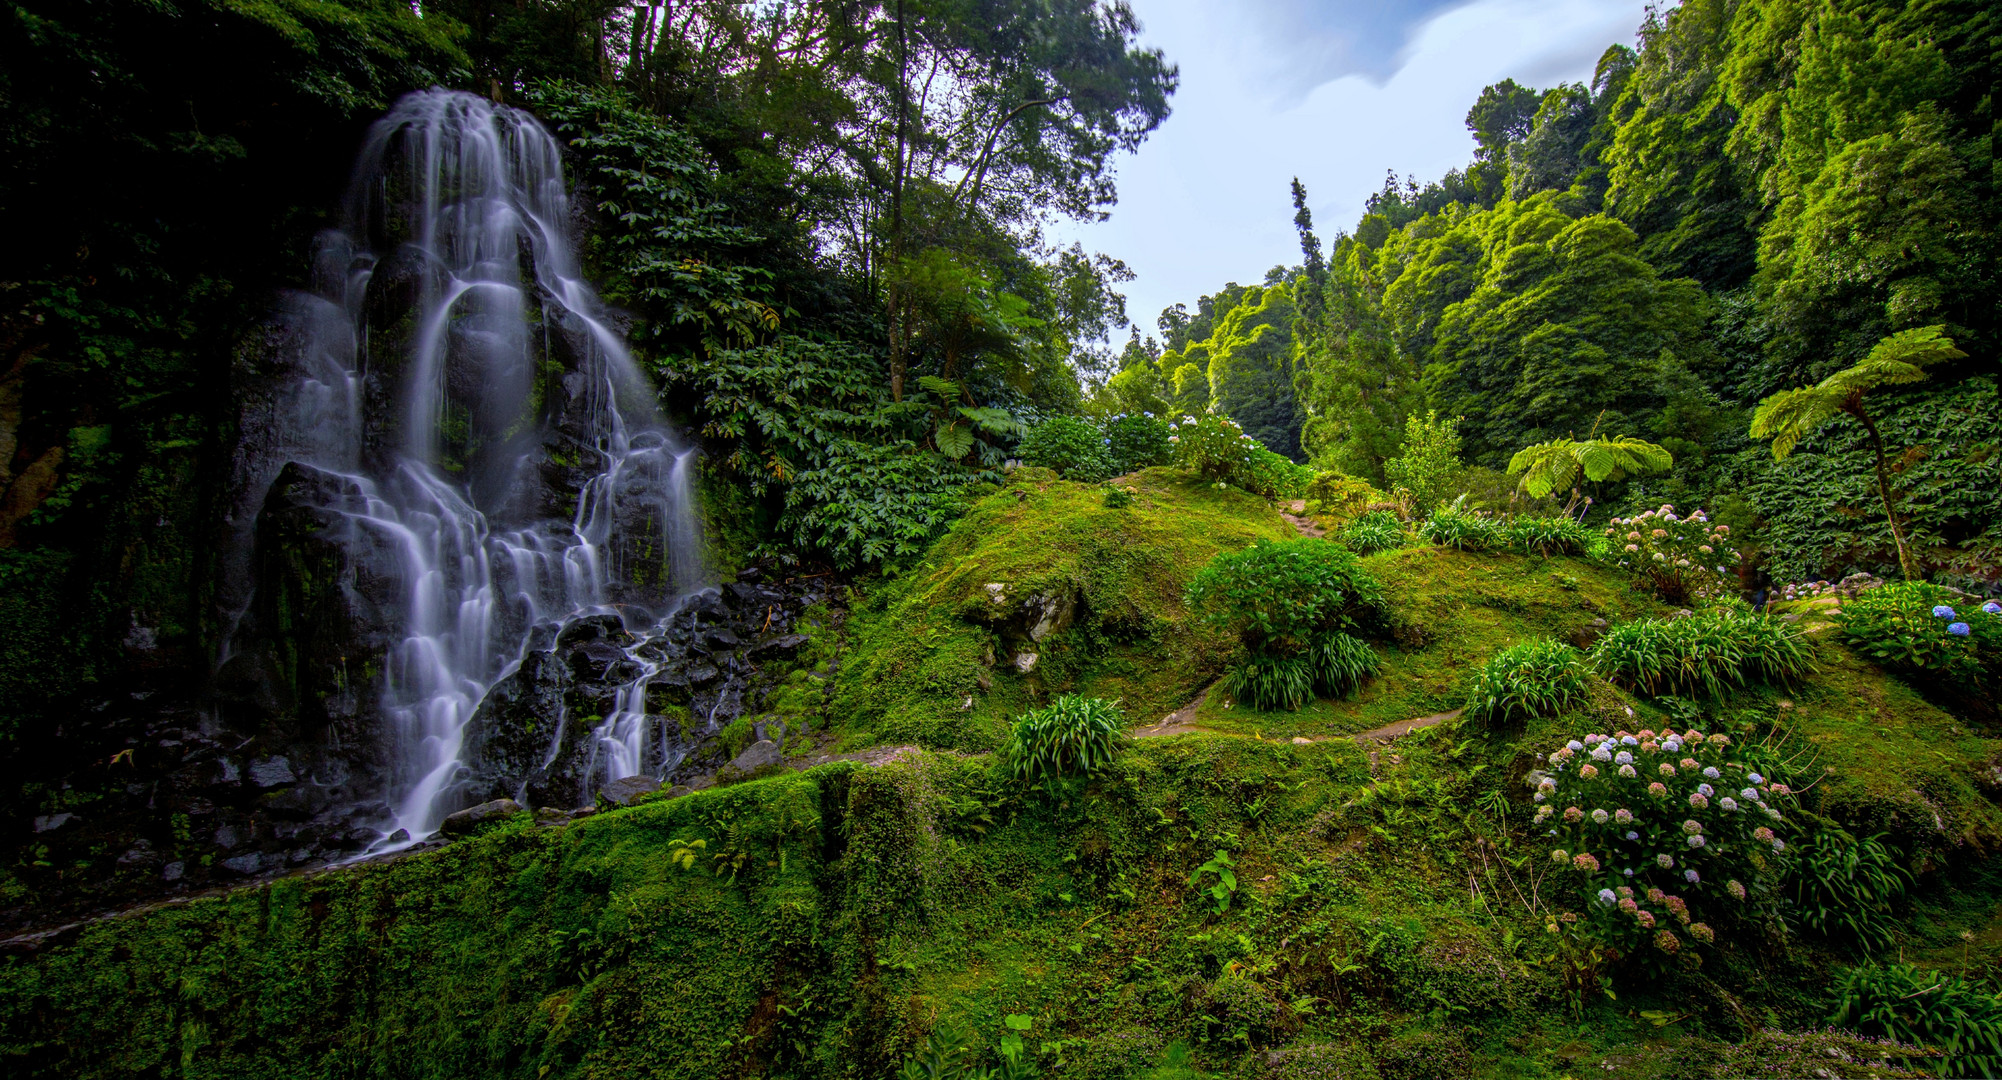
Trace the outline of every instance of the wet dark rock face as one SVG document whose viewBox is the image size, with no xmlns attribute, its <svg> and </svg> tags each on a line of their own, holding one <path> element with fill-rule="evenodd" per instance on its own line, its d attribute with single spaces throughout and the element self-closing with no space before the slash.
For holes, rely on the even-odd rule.
<svg viewBox="0 0 2002 1080">
<path fill-rule="evenodd" d="M 387 647 L 367 634 L 340 637 L 339 626 L 368 626 L 355 612 L 369 600 L 353 581 L 306 575 L 340 585 L 316 596 L 302 587 L 296 606 L 245 616 L 266 619 L 310 609 L 335 628 L 294 626 L 295 638 L 230 659 L 212 697 L 189 685 L 141 689 L 79 710 L 61 721 L 55 737 L 90 740 L 94 761 L 80 772 L 50 782 L 64 797 L 7 823 L 32 904 L 0 904 L 0 930 L 48 925 L 78 915 L 355 857 L 378 838 L 389 809 L 379 799 L 383 747 L 356 718 L 372 717 L 376 680 L 360 670 L 369 651 Z M 526 654 L 517 670 L 490 690 L 467 730 L 458 803 L 466 808 L 502 799 L 565 810 L 590 806 L 607 783 L 591 730 L 613 711 L 619 690 L 641 671 L 628 649 L 661 666 L 645 694 L 657 780 L 669 785 L 716 770 L 731 759 L 716 733 L 759 706 L 760 668 L 783 663 L 807 641 L 792 628 L 805 609 L 830 597 L 829 579 L 789 580 L 755 570 L 717 590 L 694 597 L 651 641 L 631 632 L 614 615 L 579 618 Z M 313 559 L 312 533 L 301 531 L 280 559 Z M 227 678 L 251 664 L 283 678 Z"/>
<path fill-rule="evenodd" d="M 668 784 L 712 770 L 727 759 L 712 738 L 754 706 L 752 687 L 760 665 L 786 662 L 807 640 L 790 629 L 805 609 L 826 599 L 825 581 L 781 581 L 738 580 L 692 598 L 666 624 L 635 634 L 614 616 L 594 616 L 571 622 L 547 649 L 528 652 L 518 669 L 495 685 L 470 721 L 462 757 L 468 766 L 462 799 L 471 802 L 513 797 L 533 806 L 577 808 L 591 804 L 593 793 L 622 778 L 610 776 L 593 731 L 617 710 L 620 691 L 656 664 L 645 690 L 648 755 L 640 775 Z M 751 570 L 747 577 L 763 579 L 762 571 Z"/>
</svg>

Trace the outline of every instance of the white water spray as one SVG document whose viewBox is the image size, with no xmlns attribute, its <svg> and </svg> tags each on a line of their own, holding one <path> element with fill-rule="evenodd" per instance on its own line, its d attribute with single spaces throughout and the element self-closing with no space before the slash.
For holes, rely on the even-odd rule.
<svg viewBox="0 0 2002 1080">
<path fill-rule="evenodd" d="M 318 470 L 339 498 L 325 500 L 365 538 L 348 552 L 363 573 L 398 582 L 401 610 L 385 613 L 402 637 L 386 658 L 380 701 L 394 741 L 389 837 L 425 838 L 456 807 L 465 727 L 488 690 L 517 666 L 531 640 L 583 615 L 644 613 L 642 625 L 654 625 L 702 581 L 699 532 L 691 488 L 691 457 L 659 415 L 652 391 L 579 270 L 558 144 L 532 117 L 469 94 L 434 90 L 407 96 L 373 127 L 357 167 L 343 229 L 321 237 L 316 296 L 305 301 L 306 372 L 290 391 L 289 411 L 301 427 L 280 440 L 289 458 Z M 611 779 L 644 771 L 646 678 L 658 667 L 650 664 L 597 733 Z M 582 483 L 551 483 L 543 474 L 552 467 Z"/>
</svg>

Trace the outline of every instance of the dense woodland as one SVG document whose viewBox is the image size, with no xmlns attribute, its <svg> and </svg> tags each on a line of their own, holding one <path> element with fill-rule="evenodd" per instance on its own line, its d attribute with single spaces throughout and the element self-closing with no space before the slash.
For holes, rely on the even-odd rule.
<svg viewBox="0 0 2002 1080">
<path fill-rule="evenodd" d="M 0 776 L 1 1058 L 24 1075 L 1022 1078 L 1981 1075 L 2002 1067 L 2001 809 L 2002 565 L 2002 132 L 1995 115 L 2002 13 L 1980 0 L 1684 0 L 1604 51 L 1588 84 L 1488 86 L 1465 113 L 1475 158 L 1434 182 L 1390 173 L 1349 229 L 1315 223 L 1305 182 L 1289 192 L 1301 258 L 1130 327 L 1119 258 L 1051 241 L 1053 224 L 1112 214 L 1120 161 L 1169 119 L 1178 74 L 1122 0 L 0 0 Z M 371 125 L 405 94 L 435 86 L 527 111 L 561 142 L 586 272 L 696 457 L 711 590 L 685 614 L 674 691 L 639 682 L 639 715 L 686 742 L 651 792 L 543 806 L 517 777 L 610 707 L 637 631 L 600 612 L 553 631 L 506 674 L 519 768 L 465 758 L 489 814 L 389 859 L 317 871 L 380 840 L 335 834 L 304 773 L 346 753 L 302 680 L 260 698 L 222 670 L 248 603 L 229 582 L 270 512 L 239 491 L 287 326 Z M 302 617 L 273 648 L 333 670 L 347 696 L 349 656 Z M 695 693 L 720 665 L 739 700 L 699 717 Z M 224 895 L 100 921 L 72 920 L 211 887 Z M 362 592 L 354 566 L 331 565 L 315 588 Z M 553 680 L 555 706 L 519 688 L 531 668 Z M 1615 880 L 1619 844 L 1649 845 Z"/>
</svg>

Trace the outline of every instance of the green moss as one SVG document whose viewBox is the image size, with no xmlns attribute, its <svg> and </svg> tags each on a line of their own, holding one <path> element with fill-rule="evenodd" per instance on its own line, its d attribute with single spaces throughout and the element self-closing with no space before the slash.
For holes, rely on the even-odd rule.
<svg viewBox="0 0 2002 1080">
<path fill-rule="evenodd" d="M 1266 502 L 1241 492 L 1202 485 L 1176 470 L 1152 467 L 1130 478 L 1136 497 L 1127 508 L 1106 509 L 1096 487 L 1057 480 L 1045 470 L 1017 469 L 1008 487 L 979 501 L 914 569 L 866 588 L 850 618 L 850 650 L 837 677 L 833 714 L 844 724 L 875 732 L 879 739 L 969 750 L 992 749 L 1005 734 L 1005 721 L 1057 692 L 1074 691 L 1120 701 L 1135 718 L 1174 710 L 1219 672 L 1231 643 L 1190 626 L 1180 598 L 1189 578 L 1214 555 L 1260 538 L 1281 539 L 1294 534 Z M 1013 661 L 1030 653 L 1036 661 L 1025 675 Z M 1050 614 L 1040 638 L 1034 629 L 1044 611 Z"/>
<path fill-rule="evenodd" d="M 1490 657 L 1512 644 L 1543 636 L 1567 641 L 1598 617 L 1611 623 L 1659 613 L 1659 605 L 1631 591 L 1625 577 L 1582 559 L 1469 553 L 1429 545 L 1385 552 L 1365 558 L 1362 565 L 1383 582 L 1393 623 L 1390 642 L 1379 643 L 1383 669 L 1346 700 L 1319 700 L 1296 712 L 1262 713 L 1212 693 L 1196 717 L 1197 724 L 1219 730 L 1273 736 L 1312 736 L 1350 734 L 1462 707 L 1468 681 Z"/>
</svg>

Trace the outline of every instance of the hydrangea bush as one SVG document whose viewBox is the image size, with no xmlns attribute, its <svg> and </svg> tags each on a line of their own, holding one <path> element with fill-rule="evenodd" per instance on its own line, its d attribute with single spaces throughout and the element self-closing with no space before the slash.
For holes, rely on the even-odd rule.
<svg viewBox="0 0 2002 1080">
<path fill-rule="evenodd" d="M 1105 445 L 1118 474 L 1126 474 L 1145 467 L 1170 464 L 1174 456 L 1174 445 L 1169 442 L 1170 431 L 1168 423 L 1149 412 L 1138 415 L 1120 415 L 1109 420 L 1105 427 Z"/>
<path fill-rule="evenodd" d="M 1567 876 L 1582 899 L 1595 937 L 1624 955 L 1673 955 L 1687 946 L 1712 944 L 1717 934 L 1710 922 L 1745 904 L 1749 895 L 1778 873 L 1792 799 L 1789 788 L 1739 761 L 1726 734 L 1641 730 L 1573 739 L 1547 756 L 1548 769 L 1531 775 L 1536 784 L 1534 823 L 1552 845 L 1548 858 Z"/>
<path fill-rule="evenodd" d="M 1087 420 L 1068 416 L 1053 416 L 1032 427 L 1018 448 L 1021 459 L 1029 465 L 1049 468 L 1059 473 L 1064 479 L 1088 483 L 1100 482 L 1113 475 L 1115 465 L 1107 446 L 1107 439 L 1096 425 Z"/>
<path fill-rule="evenodd" d="M 1267 449 L 1261 442 L 1243 432 L 1239 423 L 1222 414 L 1206 413 L 1199 417 L 1186 415 L 1168 425 L 1176 462 L 1217 485 L 1233 485 L 1267 497 L 1292 497 L 1303 493 L 1314 477 L 1313 471 Z"/>
<path fill-rule="evenodd" d="M 1737 568 L 1742 558 L 1729 537 L 1729 527 L 1711 522 L 1702 510 L 1678 517 L 1673 506 L 1665 504 L 1659 508 L 1626 518 L 1614 517 L 1605 532 L 1609 560 L 1634 575 L 1642 585 L 1666 601 L 1676 603 L 1726 596 L 1737 591 Z"/>
<path fill-rule="evenodd" d="M 1983 603 L 1947 588 L 1922 582 L 1901 582 L 1884 585 L 1843 603 L 1837 617 L 1847 641 L 1855 650 L 1887 667 L 1908 674 L 1923 672 L 1936 673 L 1964 686 L 1973 686 L 1986 672 L 1992 681 L 2002 667 L 2002 605 L 1994 601 Z"/>
</svg>

